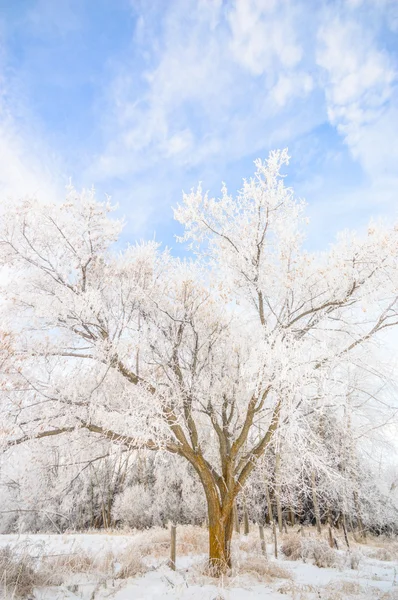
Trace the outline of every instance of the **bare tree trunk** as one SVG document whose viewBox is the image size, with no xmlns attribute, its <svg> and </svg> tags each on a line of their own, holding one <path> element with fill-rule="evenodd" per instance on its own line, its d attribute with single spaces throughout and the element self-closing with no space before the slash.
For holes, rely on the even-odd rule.
<svg viewBox="0 0 398 600">
<path fill-rule="evenodd" d="M 327 510 L 328 534 L 329 534 L 329 544 L 331 548 L 335 547 L 337 543 L 333 535 L 333 522 L 332 515 L 329 507 Z"/>
<path fill-rule="evenodd" d="M 364 525 L 362 519 L 360 507 L 359 502 L 358 494 L 355 490 L 353 493 L 355 507 L 356 511 L 358 526 L 361 537 L 363 537 L 364 541 L 366 541 L 366 533 Z"/>
<path fill-rule="evenodd" d="M 265 488 L 267 504 L 267 512 L 266 523 L 271 524 L 274 520 L 272 503 L 269 490 L 267 483 L 265 483 Z"/>
<path fill-rule="evenodd" d="M 331 526 L 329 525 L 328 529 L 329 539 L 329 545 L 333 550 L 334 546 L 334 540 Z"/>
<path fill-rule="evenodd" d="M 355 528 L 354 528 L 350 514 L 347 514 L 347 518 L 350 529 L 351 532 L 355 542 L 358 543 L 360 543 L 360 541 L 357 535 L 356 536 Z"/>
<path fill-rule="evenodd" d="M 279 532 L 282 533 L 283 529 L 283 519 L 281 503 L 280 498 L 281 487 L 280 482 L 280 467 L 281 457 L 279 452 L 276 453 L 275 470 L 275 494 L 277 510 L 278 524 Z"/>
<path fill-rule="evenodd" d="M 91 527 L 94 527 L 94 487 L 93 482 L 91 477 L 90 480 L 90 523 Z"/>
<path fill-rule="evenodd" d="M 232 527 L 226 527 L 220 521 L 216 522 L 213 520 L 209 526 L 209 565 L 214 575 L 218 576 L 227 571 L 231 566 L 231 547 Z"/>
<path fill-rule="evenodd" d="M 231 508 L 228 517 L 225 524 L 224 535 L 224 551 L 225 561 L 228 568 L 232 568 L 231 547 L 231 543 L 233 531 L 233 512 Z"/>
<path fill-rule="evenodd" d="M 234 527 L 236 533 L 239 534 L 240 534 L 240 526 L 239 517 L 236 500 L 235 499 L 233 511 Z"/>
<path fill-rule="evenodd" d="M 311 473 L 312 499 L 313 497 L 314 512 L 316 523 L 317 530 L 320 535 L 321 532 L 321 522 L 320 515 L 319 506 L 316 489 L 315 473 L 313 470 Z"/>
<path fill-rule="evenodd" d="M 266 559 L 267 557 L 267 552 L 265 539 L 264 532 L 264 528 L 262 524 L 259 524 L 259 533 L 260 537 L 262 554 L 263 554 Z"/>
<path fill-rule="evenodd" d="M 224 545 L 224 529 L 220 519 L 211 514 L 209 509 L 209 564 L 210 568 L 214 573 L 216 575 L 223 573 L 226 569 L 226 565 Z"/>
<path fill-rule="evenodd" d="M 296 510 L 296 514 L 300 524 L 303 513 L 303 503 L 302 498 L 300 495 L 297 500 Z"/>
<path fill-rule="evenodd" d="M 209 566 L 211 571 L 214 576 L 219 576 L 227 571 L 231 566 L 231 542 L 233 530 L 233 507 L 232 505 L 226 517 L 222 513 L 221 507 L 217 501 L 208 500 L 209 537 Z"/>
<path fill-rule="evenodd" d="M 347 534 L 345 519 L 345 515 L 343 514 L 341 514 L 341 521 L 345 540 L 348 550 L 350 547 Z"/>
<path fill-rule="evenodd" d="M 244 501 L 244 535 L 249 535 L 249 518 L 246 503 L 245 499 Z"/>
<path fill-rule="evenodd" d="M 291 526 L 294 527 L 295 523 L 295 515 L 293 507 L 290 507 L 289 512 L 289 518 Z"/>
</svg>

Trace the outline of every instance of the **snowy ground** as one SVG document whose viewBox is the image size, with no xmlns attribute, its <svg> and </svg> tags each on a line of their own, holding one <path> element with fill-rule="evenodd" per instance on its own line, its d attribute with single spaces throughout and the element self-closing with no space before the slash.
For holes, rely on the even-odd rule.
<svg viewBox="0 0 398 600">
<path fill-rule="evenodd" d="M 27 596 L 42 600 L 78 599 L 83 600 L 153 600 L 157 599 L 180 600 L 290 600 L 343 600 L 347 599 L 368 600 L 398 600 L 398 542 L 374 538 L 361 546 L 351 541 L 351 554 L 347 552 L 339 538 L 340 551 L 334 552 L 338 565 L 333 568 L 320 568 L 309 562 L 286 560 L 280 551 L 277 561 L 272 555 L 273 548 L 270 530 L 266 531 L 268 560 L 262 557 L 255 527 L 249 536 L 234 536 L 233 547 L 236 568 L 233 575 L 220 581 L 204 574 L 206 539 L 206 531 L 200 528 L 178 527 L 177 569 L 174 573 L 167 565 L 169 543 L 167 530 L 158 529 L 122 535 L 116 533 L 48 535 L 0 535 L 0 549 L 11 548 L 13 557 L 33 557 L 36 566 L 43 569 L 48 579 Z M 3 572 L 3 597 L 15 598 L 14 589 L 9 585 L 5 593 Z M 315 532 L 307 531 L 308 539 L 316 539 Z M 279 541 L 284 544 L 284 537 Z"/>
</svg>

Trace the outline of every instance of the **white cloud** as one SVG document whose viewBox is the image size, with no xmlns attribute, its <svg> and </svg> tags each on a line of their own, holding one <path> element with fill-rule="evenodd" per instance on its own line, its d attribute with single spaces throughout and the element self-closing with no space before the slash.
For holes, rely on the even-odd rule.
<svg viewBox="0 0 398 600">
<path fill-rule="evenodd" d="M 236 2 L 234 8 L 230 13 L 228 18 L 232 32 L 231 49 L 235 59 L 254 75 L 260 75 L 266 72 L 275 71 L 280 68 L 294 68 L 300 61 L 302 57 L 302 49 L 297 39 L 297 35 L 292 16 L 292 3 L 287 0 L 246 0 Z"/>
<path fill-rule="evenodd" d="M 181 154 L 189 151 L 193 144 L 193 137 L 191 131 L 188 129 L 186 129 L 172 136 L 168 142 L 168 146 L 167 151 L 170 156 Z"/>
<path fill-rule="evenodd" d="M 297 97 L 306 96 L 313 90 L 314 84 L 312 77 L 304 72 L 298 72 L 288 75 L 280 75 L 276 84 L 271 91 L 271 96 L 275 101 L 278 106 L 282 107 L 286 105 L 288 101 L 292 101 Z"/>
<path fill-rule="evenodd" d="M 149 165 L 167 159 L 179 167 L 186 165 L 194 166 L 224 155 L 226 160 L 253 152 L 272 136 L 277 136 L 274 127 L 276 114 L 288 104 L 290 98 L 307 96 L 313 88 L 312 79 L 302 66 L 297 70 L 303 53 L 293 21 L 297 12 L 291 1 L 251 0 L 225 5 L 221 2 L 177 0 L 168 4 L 162 16 L 162 30 L 153 31 L 153 11 L 144 3 L 133 3 L 138 13 L 136 37 L 149 64 L 144 78 L 131 70 L 132 56 L 117 66 L 114 80 L 108 88 L 108 102 L 103 111 L 107 141 L 98 161 L 90 171 L 90 177 L 96 179 L 137 173 Z M 297 118 L 297 131 L 301 131 L 303 123 L 309 120 Z M 294 132 L 293 121 L 289 119 L 290 135 Z"/>
<path fill-rule="evenodd" d="M 189 118 L 185 117 L 184 107 L 196 105 L 202 111 L 221 114 L 223 109 L 228 103 L 228 98 L 222 94 L 223 86 L 228 86 L 228 73 L 222 73 L 222 46 L 217 36 L 211 33 L 216 26 L 221 3 L 200 2 L 195 6 L 189 24 L 185 23 L 186 14 L 186 3 L 172 3 L 164 17 L 162 38 L 155 37 L 149 13 L 143 12 L 138 20 L 137 36 L 146 53 L 152 52 L 155 64 L 143 74 L 132 74 L 129 60 L 117 66 L 115 77 L 109 89 L 107 114 L 105 121 L 107 132 L 107 144 L 100 158 L 97 171 L 100 177 L 114 176 L 141 170 L 149 160 L 155 162 L 166 157 L 186 161 L 183 155 L 193 150 L 195 136 L 188 126 Z"/>
<path fill-rule="evenodd" d="M 317 60 L 318 64 L 327 72 L 326 93 L 329 105 L 331 120 L 337 123 L 345 119 L 352 120 L 350 110 L 358 120 L 362 118 L 354 108 L 362 108 L 372 111 L 377 111 L 390 96 L 396 74 L 388 54 L 378 49 L 371 33 L 356 23 L 342 20 L 335 18 L 320 29 L 318 37 L 320 44 Z"/>
<path fill-rule="evenodd" d="M 0 101 L 0 202 L 2 197 L 17 199 L 26 195 L 35 196 L 44 199 L 56 199 L 62 189 L 62 182 L 56 160 L 34 132 L 28 133 L 26 123 L 19 123 L 13 117 L 4 97 Z"/>
<path fill-rule="evenodd" d="M 363 7 L 373 10 L 372 16 L 378 18 L 382 17 L 385 21 L 388 28 L 394 32 L 398 31 L 398 5 L 397 0 L 345 0 L 349 8 L 355 9 Z"/>
<path fill-rule="evenodd" d="M 76 10 L 72 8 L 70 0 L 57 0 L 57 2 L 50 2 L 47 0 L 37 0 L 30 7 L 26 15 L 26 25 L 30 30 L 46 36 L 64 36 L 74 31 L 79 29 L 80 25 Z"/>
<path fill-rule="evenodd" d="M 17 199 L 27 195 L 45 199 L 56 199 L 62 189 L 63 184 L 58 163 L 54 153 L 49 150 L 34 123 L 34 119 L 27 109 L 27 101 L 19 84 L 9 68 L 6 47 L 5 23 L 0 19 L 0 205 L 3 198 Z"/>
<path fill-rule="evenodd" d="M 353 156 L 361 165 L 367 175 L 374 184 L 387 175 L 398 184 L 396 166 L 398 158 L 398 152 L 396 141 L 398 134 L 398 97 L 395 87 L 397 80 L 397 71 L 389 54 L 377 44 L 376 32 L 370 24 L 366 27 L 358 22 L 328 15 L 326 22 L 319 31 L 317 61 L 325 74 L 325 93 L 330 123 L 336 127 L 343 137 Z"/>
</svg>

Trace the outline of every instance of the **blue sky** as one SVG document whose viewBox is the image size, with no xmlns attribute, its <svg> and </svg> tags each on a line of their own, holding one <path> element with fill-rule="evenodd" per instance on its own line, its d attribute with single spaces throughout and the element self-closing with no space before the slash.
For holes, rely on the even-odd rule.
<svg viewBox="0 0 398 600">
<path fill-rule="evenodd" d="M 266 156 L 270 149 L 288 146 L 292 157 L 287 179 L 299 196 L 308 199 L 311 222 L 308 245 L 323 248 L 342 227 L 362 227 L 370 215 L 396 215 L 398 179 L 398 0 L 0 0 L 0 194 L 17 198 L 27 194 L 60 199 L 70 177 L 77 187 L 96 185 L 100 199 L 109 194 L 127 217 L 125 240 L 154 237 L 173 246 L 177 225 L 173 222 L 171 206 L 180 201 L 182 189 L 188 190 L 201 180 L 203 187 L 217 195 L 222 180 L 234 191 L 253 172 L 253 159 Z"/>
</svg>

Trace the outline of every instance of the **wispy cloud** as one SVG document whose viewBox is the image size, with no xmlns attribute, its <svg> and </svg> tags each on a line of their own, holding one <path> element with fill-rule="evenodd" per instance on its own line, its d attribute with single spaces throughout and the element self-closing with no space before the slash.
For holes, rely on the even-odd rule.
<svg viewBox="0 0 398 600">
<path fill-rule="evenodd" d="M 17 199 L 28 195 L 49 198 L 56 197 L 60 189 L 56 181 L 56 175 L 54 171 L 54 163 L 49 156 L 44 160 L 43 152 L 36 140 L 29 138 L 20 132 L 10 116 L 4 114 L 0 108 L 0 195 Z"/>
<path fill-rule="evenodd" d="M 146 50 L 152 50 L 147 70 L 137 76 L 132 65 L 133 55 L 121 66 L 110 89 L 106 126 L 114 133 L 98 162 L 99 173 L 121 175 L 146 165 L 149 153 L 152 161 L 169 159 L 183 166 L 192 166 L 223 155 L 225 160 L 238 158 L 264 144 L 264 136 L 276 137 L 272 121 L 285 105 L 296 96 L 303 97 L 311 92 L 313 85 L 311 77 L 300 64 L 303 52 L 299 42 L 295 40 L 291 2 L 271 3 L 252 0 L 227 7 L 222 2 L 173 2 L 164 17 L 160 34 L 152 31 L 151 14 L 140 13 L 136 35 Z M 242 147 L 242 126 L 249 142 Z"/>
<path fill-rule="evenodd" d="M 7 59 L 3 45 L 0 63 L 0 196 L 18 199 L 27 195 L 47 198 L 56 197 L 60 190 L 60 172 L 58 163 L 54 152 L 49 149 L 33 124 L 29 122 L 29 118 L 22 95 L 13 87 L 14 81 L 7 71 L 6 64 Z"/>
<path fill-rule="evenodd" d="M 153 0 L 119 0 L 108 5 L 100 3 L 94 14 L 77 0 L 60 0 L 57 6 L 46 0 L 35 0 L 26 11 L 14 11 L 11 4 L 2 25 L 12 31 L 5 42 L 6 56 L 0 71 L 7 89 L 11 80 L 23 93 L 11 94 L 8 88 L 0 108 L 0 190 L 20 194 L 25 190 L 52 193 L 68 174 L 79 184 L 97 184 L 100 192 L 110 193 L 130 219 L 132 232 L 146 235 L 156 228 L 160 237 L 171 238 L 171 205 L 179 201 L 182 188 L 189 188 L 200 180 L 216 192 L 221 178 L 237 187 L 240 176 L 250 176 L 252 159 L 274 147 L 289 145 L 294 153 L 289 177 L 301 194 L 307 194 L 314 210 L 324 222 L 337 227 L 358 220 L 358 204 L 365 218 L 382 196 L 386 210 L 390 210 L 397 185 L 396 177 L 398 120 L 397 55 L 398 6 L 395 0 L 340 0 L 309 3 L 305 0 Z M 22 109 L 13 102 L 17 96 Z"/>
<path fill-rule="evenodd" d="M 395 140 L 398 132 L 396 83 L 398 74 L 392 58 L 383 48 L 378 45 L 375 33 L 370 26 L 360 25 L 351 18 L 327 18 L 327 23 L 320 28 L 318 35 L 319 48 L 316 62 L 325 70 L 325 92 L 330 123 L 340 132 L 355 158 L 359 160 L 367 172 L 373 176 L 380 174 L 388 167 L 393 153 L 395 165 L 398 157 Z"/>
<path fill-rule="evenodd" d="M 297 137 L 309 131 L 325 119 L 325 108 L 311 96 L 315 84 L 309 59 L 306 55 L 301 23 L 304 8 L 292 0 L 273 2 L 260 0 L 232 3 L 202 1 L 196 2 L 176 0 L 165 5 L 161 3 L 161 17 L 154 18 L 153 4 L 134 2 L 133 7 L 137 18 L 135 31 L 129 51 L 121 60 L 112 64 L 112 80 L 107 83 L 105 99 L 101 109 L 104 145 L 86 172 L 86 178 L 96 181 L 111 182 L 118 196 L 131 197 L 132 186 L 143 197 L 143 202 L 129 201 L 129 212 L 136 222 L 143 223 L 146 216 L 164 223 L 165 215 L 171 215 L 169 206 L 179 200 L 181 191 L 203 179 L 206 185 L 219 185 L 221 178 L 227 177 L 231 165 L 266 154 L 270 148 L 288 144 Z M 248 174 L 242 169 L 241 176 Z"/>
<path fill-rule="evenodd" d="M 302 59 L 303 51 L 299 38 L 300 33 L 296 27 L 295 21 L 296 11 L 293 4 L 287 0 L 275 1 L 247 0 L 247 2 L 237 2 L 227 17 L 231 30 L 231 37 L 230 46 L 235 60 L 256 76 L 266 73 L 270 79 L 275 79 L 280 71 L 296 67 Z"/>
</svg>

